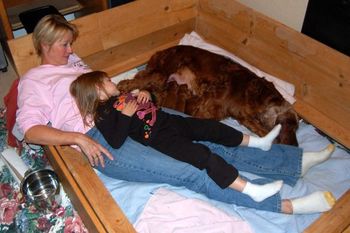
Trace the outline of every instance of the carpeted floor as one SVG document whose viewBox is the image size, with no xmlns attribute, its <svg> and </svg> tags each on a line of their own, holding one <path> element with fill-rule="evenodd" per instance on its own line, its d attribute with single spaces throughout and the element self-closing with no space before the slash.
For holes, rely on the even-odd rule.
<svg viewBox="0 0 350 233">
<path fill-rule="evenodd" d="M 35 233 L 47 232 L 78 233 L 88 232 L 81 220 L 79 216 L 73 208 L 68 197 L 66 196 L 65 191 L 61 192 L 61 202 L 54 207 L 53 211 L 47 212 L 39 211 L 23 197 L 20 191 L 20 185 L 14 178 L 9 169 L 1 159 L 0 161 L 0 232 Z M 42 168 L 48 165 L 43 152 L 42 148 L 35 150 L 31 149 L 27 145 L 23 145 L 21 156 L 22 160 L 33 170 Z M 5 126 L 6 120 L 4 114 L 5 109 L 0 107 L 0 152 L 11 149 L 7 145 L 7 132 Z"/>
</svg>

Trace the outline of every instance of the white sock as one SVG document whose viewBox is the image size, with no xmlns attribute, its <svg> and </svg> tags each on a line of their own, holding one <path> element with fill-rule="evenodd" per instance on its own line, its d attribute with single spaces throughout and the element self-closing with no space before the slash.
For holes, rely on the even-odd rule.
<svg viewBox="0 0 350 233">
<path fill-rule="evenodd" d="M 247 182 L 247 183 L 242 192 L 242 193 L 246 194 L 251 197 L 254 201 L 259 202 L 260 202 L 273 195 L 280 191 L 281 187 L 282 189 L 283 182 L 282 180 L 278 180 L 278 181 L 273 182 L 262 185 L 254 184 Z"/>
<path fill-rule="evenodd" d="M 259 148 L 262 150 L 266 151 L 270 150 L 273 140 L 277 137 L 281 129 L 281 124 L 278 124 L 266 135 L 263 137 L 258 137 L 250 136 L 249 138 L 248 147 L 252 147 Z"/>
<path fill-rule="evenodd" d="M 334 151 L 335 150 L 335 146 L 333 144 L 329 144 L 325 149 L 318 152 L 304 152 L 302 158 L 302 174 L 300 175 L 304 176 L 308 170 L 312 167 L 325 161 L 329 159 L 331 155 Z"/>
<path fill-rule="evenodd" d="M 324 212 L 330 210 L 334 204 L 335 204 L 336 200 L 331 192 L 325 191 L 319 191 L 315 192 L 310 194 L 310 195 L 295 199 L 291 200 L 291 201 L 293 208 L 293 214 L 308 214 Z"/>
</svg>

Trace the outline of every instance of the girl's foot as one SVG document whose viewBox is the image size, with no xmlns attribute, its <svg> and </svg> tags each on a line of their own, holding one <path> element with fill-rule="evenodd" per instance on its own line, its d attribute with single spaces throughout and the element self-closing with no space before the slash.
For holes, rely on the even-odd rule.
<svg viewBox="0 0 350 233">
<path fill-rule="evenodd" d="M 246 183 L 246 185 L 243 190 L 242 193 L 246 194 L 251 197 L 254 201 L 259 202 L 260 202 L 271 196 L 272 196 L 280 191 L 281 187 L 282 189 L 283 181 L 281 180 L 273 182 L 262 185 L 254 184 L 253 184 L 249 182 Z"/>
<path fill-rule="evenodd" d="M 253 147 L 258 148 L 262 150 L 266 151 L 270 150 L 272 144 L 274 140 L 278 135 L 281 129 L 281 124 L 277 124 L 266 136 L 262 137 L 258 137 L 250 136 L 249 138 L 248 147 Z"/>
</svg>

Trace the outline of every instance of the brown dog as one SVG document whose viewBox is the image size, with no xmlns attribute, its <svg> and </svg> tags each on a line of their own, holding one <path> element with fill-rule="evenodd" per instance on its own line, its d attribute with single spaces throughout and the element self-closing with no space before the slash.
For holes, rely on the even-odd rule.
<svg viewBox="0 0 350 233">
<path fill-rule="evenodd" d="M 195 117 L 221 120 L 231 116 L 259 136 L 264 136 L 277 124 L 282 124 L 282 129 L 275 142 L 297 146 L 296 131 L 298 127 L 298 117 L 291 104 L 289 104 L 275 88 L 271 82 L 257 76 L 249 70 L 227 58 L 196 47 L 188 46 L 175 46 L 168 49 L 158 52 L 152 56 L 147 65 L 145 70 L 138 72 L 134 79 L 122 81 L 118 84 L 119 91 L 126 92 L 135 89 L 145 89 L 154 94 L 156 102 L 161 106 L 173 108 Z"/>
</svg>

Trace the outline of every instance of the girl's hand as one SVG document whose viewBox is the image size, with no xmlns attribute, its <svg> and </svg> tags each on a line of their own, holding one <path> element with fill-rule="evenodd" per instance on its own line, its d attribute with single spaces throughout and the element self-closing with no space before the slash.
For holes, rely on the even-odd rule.
<svg viewBox="0 0 350 233">
<path fill-rule="evenodd" d="M 151 99 L 151 95 L 148 91 L 144 90 L 140 90 L 142 91 L 139 91 L 137 98 L 137 102 L 140 103 L 146 103 L 150 101 Z"/>
<path fill-rule="evenodd" d="M 136 100 L 133 100 L 126 103 L 124 109 L 120 112 L 123 112 L 121 113 L 130 117 L 133 116 L 133 115 L 136 111 L 138 107 L 138 104 Z"/>
</svg>

